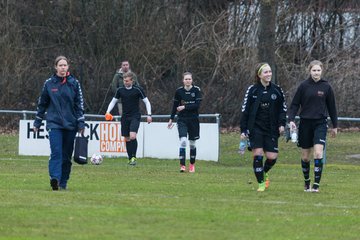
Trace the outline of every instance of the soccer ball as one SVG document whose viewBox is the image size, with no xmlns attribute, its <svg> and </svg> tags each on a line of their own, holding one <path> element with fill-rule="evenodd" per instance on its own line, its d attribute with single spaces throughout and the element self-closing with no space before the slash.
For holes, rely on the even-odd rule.
<svg viewBox="0 0 360 240">
<path fill-rule="evenodd" d="M 91 158 L 90 159 L 91 164 L 95 165 L 99 165 L 103 162 L 103 158 L 102 156 L 97 154 L 93 154 Z"/>
</svg>

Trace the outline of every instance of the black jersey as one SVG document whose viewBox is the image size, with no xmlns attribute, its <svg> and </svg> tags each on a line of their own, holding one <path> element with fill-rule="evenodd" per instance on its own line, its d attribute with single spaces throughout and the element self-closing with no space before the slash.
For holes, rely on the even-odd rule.
<svg viewBox="0 0 360 240">
<path fill-rule="evenodd" d="M 177 109 L 178 106 L 185 106 L 185 109 L 179 112 L 178 115 L 179 118 L 197 118 L 199 114 L 198 115 L 198 110 L 200 106 L 200 103 L 202 99 L 202 96 L 200 88 L 194 85 L 193 85 L 191 89 L 190 90 L 186 90 L 184 86 L 180 87 L 176 90 L 175 95 L 173 101 L 173 105 L 172 112 L 170 118 L 170 119 L 174 119 Z"/>
<path fill-rule="evenodd" d="M 259 83 L 250 86 L 246 92 L 243 102 L 242 109 L 242 114 L 240 124 L 241 132 L 244 133 L 252 132 L 255 128 L 258 129 L 267 129 L 267 133 L 271 136 L 275 137 L 279 136 L 279 126 L 286 126 L 286 114 L 287 108 L 284 95 L 282 89 L 277 85 L 270 82 L 270 85 L 266 87 Z"/>
<path fill-rule="evenodd" d="M 142 88 L 138 86 L 133 86 L 129 89 L 122 87 L 118 88 L 115 97 L 117 99 L 121 99 L 121 100 L 123 107 L 123 115 L 127 115 L 140 114 L 139 101 L 141 99 L 147 98 Z"/>
<path fill-rule="evenodd" d="M 265 87 L 260 96 L 259 96 L 261 100 L 260 101 L 257 113 L 256 112 L 255 122 L 255 126 L 265 132 L 269 131 L 269 133 L 271 128 L 270 121 L 270 106 L 271 98 L 270 91 L 268 91 Z"/>
<path fill-rule="evenodd" d="M 309 119 L 326 119 L 329 114 L 334 128 L 338 127 L 337 126 L 337 113 L 334 94 L 332 89 L 330 85 L 327 81 L 322 79 L 316 82 L 310 78 L 301 83 L 296 92 L 289 109 L 289 120 L 293 122 L 295 117 L 300 107 L 300 118 Z"/>
</svg>

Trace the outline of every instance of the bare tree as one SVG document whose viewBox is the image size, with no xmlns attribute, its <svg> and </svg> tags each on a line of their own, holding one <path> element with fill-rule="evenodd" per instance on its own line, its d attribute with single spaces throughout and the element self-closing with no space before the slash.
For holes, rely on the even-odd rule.
<svg viewBox="0 0 360 240">
<path fill-rule="evenodd" d="M 277 0 L 260 0 L 260 15 L 259 19 L 258 40 L 258 56 L 259 62 L 266 62 L 270 65 L 273 70 L 273 78 L 276 84 L 277 80 L 276 69 L 275 50 L 275 46 L 276 40 L 275 38 L 276 20 Z"/>
<path fill-rule="evenodd" d="M 237 126 L 241 115 L 240 106 L 246 87 L 253 82 L 253 65 L 259 61 L 265 61 L 270 63 L 274 71 L 275 79 L 285 91 L 289 102 L 299 82 L 308 77 L 305 68 L 311 59 L 316 58 L 324 62 L 327 70 L 325 76 L 334 87 L 339 108 L 339 114 L 345 116 L 358 116 L 360 112 L 360 100 L 357 96 L 360 85 L 358 80 L 360 45 L 360 21 L 359 16 L 360 2 L 356 0 L 310 0 L 302 1 L 280 0 L 201 0 L 197 1 L 183 0 L 176 1 L 166 0 L 145 1 L 141 0 L 113 0 L 109 1 L 93 0 L 45 1 L 5 0 L 0 2 L 0 67 L 0 108 L 35 110 L 37 97 L 46 78 L 53 73 L 53 59 L 60 54 L 70 57 L 72 73 L 79 78 L 83 88 L 86 105 L 86 112 L 102 114 L 114 93 L 110 89 L 110 82 L 121 60 L 128 59 L 152 103 L 155 114 L 169 114 L 174 90 L 181 84 L 181 75 L 185 70 L 193 71 L 195 82 L 205 92 L 201 112 L 206 113 L 221 113 L 223 126 Z"/>
</svg>

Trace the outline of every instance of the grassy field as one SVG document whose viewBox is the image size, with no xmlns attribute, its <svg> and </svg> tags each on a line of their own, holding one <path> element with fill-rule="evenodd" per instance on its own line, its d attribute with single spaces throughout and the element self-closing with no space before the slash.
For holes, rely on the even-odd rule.
<svg viewBox="0 0 360 240">
<path fill-rule="evenodd" d="M 359 133 L 340 133 L 336 139 L 331 139 L 328 144 L 327 161 L 323 175 L 320 194 L 303 192 L 303 181 L 299 160 L 299 151 L 293 143 L 280 141 L 280 154 L 278 162 L 270 173 L 271 187 L 263 193 L 256 193 L 257 184 L 253 174 L 251 157 L 249 152 L 242 156 L 237 153 L 239 135 L 235 134 L 221 134 L 221 158 L 218 163 L 202 161 L 197 162 L 197 172 L 193 174 L 178 172 L 178 160 L 139 159 L 136 167 L 127 166 L 125 159 L 105 159 L 103 164 L 99 166 L 88 165 L 84 166 L 74 165 L 68 190 L 56 192 L 50 191 L 47 166 L 47 157 L 17 156 L 18 136 L 0 135 L 0 145 L 2 153 L 0 160 L 0 239 L 207 239 L 359 239 L 360 229 L 360 161 L 347 155 L 360 153 L 358 145 Z"/>
</svg>

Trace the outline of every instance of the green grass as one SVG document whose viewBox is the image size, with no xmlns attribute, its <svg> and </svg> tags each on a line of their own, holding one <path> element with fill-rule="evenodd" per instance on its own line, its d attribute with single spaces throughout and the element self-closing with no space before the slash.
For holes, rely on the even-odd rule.
<svg viewBox="0 0 360 240">
<path fill-rule="evenodd" d="M 253 174 L 251 157 L 249 152 L 242 156 L 237 153 L 239 134 L 221 134 L 221 158 L 218 163 L 202 161 L 198 161 L 196 174 L 179 173 L 178 160 L 139 159 L 137 167 L 131 167 L 126 164 L 126 159 L 105 159 L 103 164 L 99 166 L 88 165 L 82 166 L 74 164 L 68 190 L 56 192 L 50 191 L 47 166 L 47 157 L 17 156 L 18 136 L 0 135 L 2 154 L 0 158 L 0 239 L 208 239 L 359 239 L 360 221 L 359 161 L 345 156 L 358 153 L 358 133 L 340 133 L 336 139 L 330 139 L 328 144 L 327 161 L 323 175 L 320 194 L 304 193 L 302 175 L 299 163 L 299 150 L 293 143 L 280 141 L 280 154 L 278 162 L 270 173 L 271 181 L 270 189 L 262 193 L 256 193 L 257 184 Z"/>
</svg>

